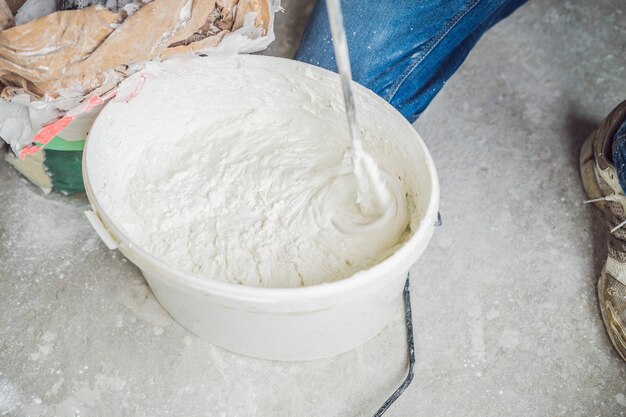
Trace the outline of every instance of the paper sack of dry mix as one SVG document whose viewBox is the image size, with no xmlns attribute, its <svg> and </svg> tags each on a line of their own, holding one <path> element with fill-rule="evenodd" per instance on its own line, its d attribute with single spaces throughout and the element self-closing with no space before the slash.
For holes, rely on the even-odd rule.
<svg viewBox="0 0 626 417">
<path fill-rule="evenodd" d="M 145 62 L 164 59 L 181 54 L 209 54 L 222 51 L 245 53 L 263 50 L 273 41 L 273 15 L 279 7 L 279 0 L 110 0 L 105 2 L 89 0 L 74 1 L 52 0 L 0 0 L 0 137 L 10 144 L 13 153 L 8 156 L 9 161 L 28 178 L 46 191 L 53 189 L 69 193 L 82 190 L 82 178 L 80 174 L 80 158 L 85 137 L 96 115 L 121 81 L 143 68 Z"/>
</svg>

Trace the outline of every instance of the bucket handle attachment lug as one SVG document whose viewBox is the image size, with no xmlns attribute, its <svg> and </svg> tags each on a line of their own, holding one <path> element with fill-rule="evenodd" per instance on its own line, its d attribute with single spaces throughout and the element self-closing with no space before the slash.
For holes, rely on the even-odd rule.
<svg viewBox="0 0 626 417">
<path fill-rule="evenodd" d="M 438 212 L 437 215 L 437 219 L 433 225 L 437 227 L 442 226 L 442 218 L 440 212 Z"/>
</svg>

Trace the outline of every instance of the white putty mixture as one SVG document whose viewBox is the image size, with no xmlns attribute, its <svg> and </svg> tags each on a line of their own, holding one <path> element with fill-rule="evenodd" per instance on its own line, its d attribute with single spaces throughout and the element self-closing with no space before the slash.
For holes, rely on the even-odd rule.
<svg viewBox="0 0 626 417">
<path fill-rule="evenodd" d="M 120 175 L 128 179 L 122 187 L 109 190 L 115 198 L 125 200 L 130 209 L 113 214 L 131 239 L 149 252 L 177 267 L 214 279 L 220 279 L 249 286 L 276 287 L 296 287 L 334 281 L 368 268 L 390 256 L 397 248 L 409 221 L 404 194 L 397 177 L 382 173 L 391 196 L 386 205 L 374 213 L 363 214 L 356 202 L 357 186 L 350 155 L 350 142 L 341 101 L 319 98 L 310 82 L 299 84 L 296 76 L 286 77 L 277 72 L 265 71 L 263 85 L 274 85 L 275 91 L 255 87 L 259 74 L 225 67 L 211 69 L 211 77 L 221 81 L 222 91 L 207 88 L 206 95 L 192 94 L 197 85 L 188 85 L 191 113 L 172 105 L 171 123 L 156 123 L 144 132 L 152 138 L 131 163 L 124 164 Z M 155 100 L 144 111 L 158 118 L 169 97 Z M 193 97 L 204 97 L 205 103 L 193 102 Z M 207 110 L 198 113 L 198 105 Z"/>
</svg>

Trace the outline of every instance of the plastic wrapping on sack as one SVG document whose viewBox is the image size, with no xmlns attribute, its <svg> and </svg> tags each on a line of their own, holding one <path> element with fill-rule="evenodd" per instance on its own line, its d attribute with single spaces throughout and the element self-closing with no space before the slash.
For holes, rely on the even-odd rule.
<svg viewBox="0 0 626 417">
<path fill-rule="evenodd" d="M 26 93 L 37 99 L 45 97 L 55 98 L 61 95 L 82 93 L 87 94 L 115 85 L 126 76 L 130 65 L 156 59 L 162 59 L 182 52 L 208 53 L 233 33 L 244 33 L 255 45 L 255 49 L 266 47 L 273 39 L 271 24 L 273 9 L 267 0 L 154 0 L 144 4 L 130 16 L 123 10 L 116 12 L 97 6 L 84 9 L 56 12 L 23 25 L 0 31 L 0 97 L 9 100 L 18 93 Z M 262 42 L 254 42 L 263 37 Z"/>
<path fill-rule="evenodd" d="M 9 1 L 0 0 L 0 18 L 3 10 L 7 16 L 0 34 L 0 137 L 10 144 L 13 151 L 21 161 L 38 153 L 42 148 L 54 145 L 54 150 L 77 149 L 76 144 L 70 143 L 83 141 L 91 124 L 85 121 L 93 118 L 102 106 L 84 106 L 92 99 L 105 101 L 121 81 L 143 68 L 145 62 L 164 59 L 181 54 L 210 54 L 214 52 L 245 53 L 258 51 L 267 47 L 274 39 L 273 26 L 274 13 L 280 8 L 279 0 L 75 0 L 56 0 L 57 11 L 16 26 L 12 26 L 22 7 L 28 6 L 29 1 L 43 2 L 48 0 Z M 91 113 L 87 118 L 76 116 L 85 112 Z M 45 190 L 50 186 L 38 184 Z"/>
<path fill-rule="evenodd" d="M 19 9 L 15 15 L 14 22 L 15 25 L 21 25 L 50 14 L 58 10 L 58 0 L 27 0 Z"/>
</svg>

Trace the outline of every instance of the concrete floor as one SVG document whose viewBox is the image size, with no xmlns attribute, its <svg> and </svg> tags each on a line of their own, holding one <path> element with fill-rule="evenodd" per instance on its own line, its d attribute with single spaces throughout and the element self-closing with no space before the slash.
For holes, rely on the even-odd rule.
<svg viewBox="0 0 626 417">
<path fill-rule="evenodd" d="M 611 348 L 598 311 L 594 285 L 605 255 L 606 227 L 591 207 L 585 207 L 577 169 L 577 150 L 584 137 L 613 106 L 626 96 L 626 4 L 615 1 L 533 1 L 488 34 L 416 125 L 432 152 L 441 176 L 443 227 L 438 229 L 430 246 L 412 273 L 417 364 L 415 381 L 386 416 L 617 416 L 626 413 L 626 366 Z M 117 253 L 106 250 L 81 213 L 88 206 L 85 197 L 43 196 L 2 161 L 0 175 L 0 416 L 304 416 L 369 416 L 402 380 L 406 368 L 404 330 L 400 316 L 372 341 L 354 351 L 331 359 L 306 363 L 276 363 L 246 358 L 216 348 L 185 331 L 159 307 L 137 269 Z M 291 1 L 278 23 L 279 40 L 269 52 L 289 56 L 295 48 L 308 0 Z"/>
</svg>

